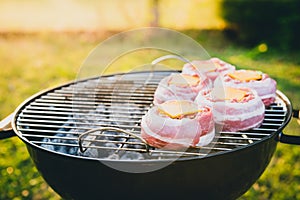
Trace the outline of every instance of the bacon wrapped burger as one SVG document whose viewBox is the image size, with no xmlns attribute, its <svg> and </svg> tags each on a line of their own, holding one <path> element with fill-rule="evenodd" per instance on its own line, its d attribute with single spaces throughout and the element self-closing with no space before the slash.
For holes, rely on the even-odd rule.
<svg viewBox="0 0 300 200">
<path fill-rule="evenodd" d="M 206 106 L 200 106 L 191 101 L 183 100 L 171 100 L 152 107 L 142 119 L 141 124 L 141 135 L 147 142 L 150 146 L 167 149 L 179 149 L 198 146 L 203 146 L 209 144 L 212 140 L 214 136 L 214 123 L 212 113 L 210 108 Z"/>
<path fill-rule="evenodd" d="M 251 129 L 251 128 L 255 128 L 260 126 L 264 119 L 265 107 L 260 97 L 258 96 L 256 91 L 249 88 L 218 87 L 215 87 L 214 89 L 202 91 L 199 94 L 196 98 L 195 102 L 199 105 L 207 105 L 212 108 L 215 122 L 223 126 L 222 129 L 224 131 L 229 131 L 233 132 Z"/>
</svg>

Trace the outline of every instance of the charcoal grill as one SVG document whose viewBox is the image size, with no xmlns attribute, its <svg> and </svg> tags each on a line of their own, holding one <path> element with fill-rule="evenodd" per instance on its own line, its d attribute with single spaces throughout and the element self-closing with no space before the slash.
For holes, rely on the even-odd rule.
<svg viewBox="0 0 300 200">
<path fill-rule="evenodd" d="M 259 127 L 248 131 L 236 132 L 220 132 L 209 146 L 194 148 L 183 151 L 165 150 L 149 147 L 140 137 L 140 126 L 141 118 L 152 105 L 154 92 L 160 80 L 174 71 L 156 71 L 154 72 L 136 72 L 91 78 L 66 84 L 40 93 L 32 97 L 17 108 L 12 121 L 13 130 L 26 144 L 29 152 L 38 169 L 50 186 L 63 197 L 69 199 L 83 199 L 95 197 L 126 198 L 137 199 L 147 194 L 147 198 L 165 197 L 170 198 L 194 198 L 198 195 L 207 199 L 232 199 L 241 195 L 257 180 L 268 164 L 274 152 L 278 141 L 289 143 L 299 144 L 299 138 L 295 136 L 287 136 L 281 132 L 293 115 L 297 115 L 298 111 L 293 111 L 290 101 L 282 92 L 277 91 L 276 102 L 266 109 L 263 124 Z M 122 164 L 123 169 L 136 170 L 142 169 L 150 173 L 128 173 L 116 170 L 110 167 L 116 164 Z M 140 153 L 138 159 L 122 159 L 127 152 Z M 117 155 L 117 157 L 99 155 L 102 151 L 106 154 Z M 96 156 L 92 156 L 92 152 L 97 152 Z"/>
<path fill-rule="evenodd" d="M 130 151 L 146 153 L 148 159 L 167 158 L 177 157 L 178 154 L 183 157 L 198 156 L 205 156 L 235 150 L 261 140 L 269 136 L 284 124 L 287 119 L 286 115 L 287 109 L 286 105 L 278 91 L 278 97 L 276 103 L 267 108 L 264 121 L 261 127 L 244 132 L 221 132 L 216 138 L 211 147 L 202 147 L 197 150 L 194 148 L 187 151 L 170 151 L 152 148 L 148 149 L 144 142 L 134 136 L 124 133 L 122 135 L 122 130 L 138 135 L 140 134 L 140 126 L 141 118 L 148 110 L 152 105 L 154 92 L 160 80 L 164 77 L 170 74 L 170 72 L 155 73 L 149 80 L 149 73 L 135 73 L 131 75 L 126 75 L 126 80 L 120 75 L 116 75 L 112 81 L 110 77 L 97 78 L 74 84 L 66 85 L 58 89 L 50 91 L 31 102 L 27 103 L 22 112 L 18 114 L 16 122 L 16 129 L 21 132 L 22 136 L 38 147 L 51 145 L 55 146 L 77 147 L 82 143 L 82 152 L 88 148 L 105 149 L 110 149 L 116 151 Z M 108 139 L 100 140 L 82 137 L 79 141 L 78 137 L 87 131 L 91 132 L 88 136 L 101 136 Z M 106 132 L 96 131 L 98 127 L 106 127 L 119 128 Z M 101 145 L 107 143 L 112 143 L 118 144 L 116 148 L 112 148 Z M 208 149 L 212 151 L 205 155 L 199 150 Z M 104 108 L 99 112 L 95 112 L 99 104 Z M 111 131 L 118 131 L 120 134 L 111 135 Z M 41 141 L 45 138 L 51 139 L 47 141 Z M 134 145 L 139 145 L 141 148 L 135 148 Z M 85 118 L 89 123 L 81 121 Z M 66 125 L 65 121 L 72 122 Z M 135 140 L 130 143 L 130 139 Z M 148 80 L 146 84 L 144 80 Z M 96 141 L 97 145 L 93 145 Z"/>
</svg>

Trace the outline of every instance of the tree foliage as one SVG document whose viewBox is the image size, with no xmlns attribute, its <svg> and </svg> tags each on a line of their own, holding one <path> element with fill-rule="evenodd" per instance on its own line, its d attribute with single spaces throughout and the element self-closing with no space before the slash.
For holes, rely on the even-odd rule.
<svg viewBox="0 0 300 200">
<path fill-rule="evenodd" d="M 239 41 L 252 45 L 263 42 L 275 47 L 279 47 L 280 49 L 289 50 L 295 49 L 300 47 L 300 26 L 299 28 L 300 20 L 300 1 L 296 0 L 277 0 L 273 1 L 261 0 L 223 0 L 221 4 L 221 14 L 224 19 L 228 23 L 228 27 L 236 33 Z"/>
</svg>

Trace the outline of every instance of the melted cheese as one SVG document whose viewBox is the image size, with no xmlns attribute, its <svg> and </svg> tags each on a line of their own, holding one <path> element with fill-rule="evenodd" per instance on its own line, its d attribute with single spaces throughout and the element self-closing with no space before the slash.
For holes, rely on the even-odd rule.
<svg viewBox="0 0 300 200">
<path fill-rule="evenodd" d="M 244 70 L 246 71 L 236 71 L 232 73 L 227 74 L 231 77 L 231 78 L 245 82 L 253 80 L 261 80 L 262 78 L 262 76 L 260 72 L 248 70 Z"/>
<path fill-rule="evenodd" d="M 218 69 L 222 67 L 219 63 L 215 62 L 214 63 L 215 67 Z"/>
<path fill-rule="evenodd" d="M 225 87 L 223 91 L 219 90 L 214 90 L 213 93 L 214 98 L 222 100 L 235 100 L 240 101 L 246 96 L 247 92 L 243 90 L 235 88 L 229 87 Z"/>
<path fill-rule="evenodd" d="M 200 81 L 199 77 L 192 76 L 188 75 L 180 74 L 175 74 L 177 75 L 173 75 L 169 81 L 168 84 L 179 86 L 194 86 L 198 85 Z"/>
<path fill-rule="evenodd" d="M 162 104 L 158 105 L 158 110 L 163 113 L 167 115 L 172 118 L 176 118 L 187 115 L 194 114 L 198 112 L 198 109 L 197 104 L 187 101 L 172 100 L 170 101 L 165 102 Z"/>
<path fill-rule="evenodd" d="M 217 63 L 209 62 L 202 62 L 200 63 L 196 63 L 192 65 L 197 69 L 197 70 L 207 72 L 211 72 L 216 70 L 218 66 L 218 64 Z"/>
</svg>

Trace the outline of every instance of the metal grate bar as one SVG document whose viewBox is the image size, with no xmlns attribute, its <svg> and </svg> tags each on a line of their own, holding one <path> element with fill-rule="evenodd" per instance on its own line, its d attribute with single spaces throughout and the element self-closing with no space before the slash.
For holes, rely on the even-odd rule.
<svg viewBox="0 0 300 200">
<path fill-rule="evenodd" d="M 51 100 L 66 100 L 74 102 L 72 103 L 81 104 L 83 101 L 85 105 L 86 100 L 87 101 L 89 102 L 100 103 L 104 102 L 117 103 L 124 103 L 124 99 L 116 98 L 104 98 L 100 100 L 100 99 L 95 97 L 87 98 L 86 97 L 88 96 L 82 97 L 75 97 L 77 98 L 72 97 L 54 96 L 43 96 L 42 99 Z M 141 100 L 137 100 L 127 99 L 129 100 L 125 103 L 129 102 L 130 103 L 139 103 L 141 104 L 146 103 L 150 104 L 153 102 L 149 99 Z"/>
<path fill-rule="evenodd" d="M 52 130 L 46 131 L 47 130 L 31 129 L 23 129 L 26 130 L 28 132 L 33 131 L 31 132 L 35 132 L 34 137 L 41 138 L 46 137 L 54 139 L 72 139 L 75 141 L 77 141 L 77 137 L 72 137 L 72 138 L 57 136 L 49 135 L 37 134 L 38 132 L 45 133 L 50 133 L 51 131 Z M 235 134 L 232 134 L 226 135 L 223 133 L 219 134 L 221 135 L 215 137 L 216 139 L 220 139 L 243 140 L 250 140 L 248 139 L 255 140 L 259 140 L 262 138 L 254 138 L 256 137 L 247 138 L 243 137 L 243 135 L 247 135 L 248 134 L 240 133 L 239 135 L 231 136 Z M 79 135 L 83 132 L 75 131 L 59 131 L 59 133 L 70 134 L 75 135 Z M 125 136 L 123 135 L 118 135 L 104 134 L 101 136 L 113 137 L 118 138 L 118 137 L 122 138 Z M 34 135 L 26 133 L 22 135 L 28 137 L 32 136 Z M 140 131 L 133 131 L 135 130 L 131 131 L 136 134 L 140 133 L 138 132 Z M 85 128 L 81 129 L 79 127 L 79 130 L 86 130 Z M 66 127 L 61 127 L 64 128 L 68 128 Z M 57 132 L 53 131 L 51 132 L 55 132 L 55 133 Z M 93 135 L 92 133 L 91 136 L 93 136 Z M 96 135 L 94 135 L 94 136 L 98 136 Z M 260 135 L 255 135 L 258 136 Z M 96 141 L 95 139 L 94 141 Z M 204 148 L 203 146 L 202 148 Z"/>
<path fill-rule="evenodd" d="M 101 103 L 101 105 L 109 105 L 113 104 L 110 102 L 106 102 L 92 101 L 81 101 L 83 102 L 78 101 L 74 101 L 62 99 L 38 99 L 34 102 L 37 103 L 43 103 L 47 104 L 54 103 L 61 104 L 65 103 L 66 104 L 70 104 L 76 106 L 81 106 L 81 105 L 85 106 L 89 105 L 93 105 L 95 106 L 98 102 L 98 104 Z M 114 102 L 114 105 L 123 105 L 124 107 L 124 102 Z M 133 105 L 137 106 L 138 105 L 132 104 Z M 129 103 L 128 105 L 130 105 Z"/>
<path fill-rule="evenodd" d="M 21 123 L 21 122 L 16 124 L 19 126 L 26 127 L 34 127 L 38 129 L 36 130 L 48 128 L 49 129 L 57 129 L 61 128 L 70 129 L 75 127 L 73 126 L 61 126 L 57 125 L 43 124 L 39 124 Z M 100 124 L 100 123 L 98 124 L 93 124 L 92 126 L 101 127 L 105 126 L 116 127 L 116 128 L 119 127 L 124 129 L 128 129 L 132 128 L 132 125 L 123 125 L 119 124 L 117 125 L 111 124 L 109 125 L 104 123 Z M 84 130 L 89 130 L 91 129 L 91 124 L 90 126 L 82 127 L 76 127 L 77 129 Z"/>
<path fill-rule="evenodd" d="M 37 122 L 37 125 L 40 124 L 42 125 L 46 123 L 49 124 L 58 124 L 59 127 L 55 127 L 57 128 L 61 127 L 61 125 L 62 121 L 58 121 L 54 120 L 49 122 L 49 120 L 34 119 L 30 119 L 26 118 L 25 119 L 21 119 L 17 122 L 19 123 L 23 123 L 18 125 L 21 125 L 26 126 L 26 125 L 30 126 L 32 124 L 36 124 Z M 126 123 L 138 123 L 140 122 L 140 118 L 132 118 L 135 119 L 139 119 L 137 120 L 119 120 L 120 117 L 119 117 L 115 119 L 106 119 L 104 118 L 100 120 L 103 122 L 109 122 Z M 90 125 L 90 123 L 85 122 L 74 122 L 71 124 L 78 125 Z M 88 120 L 91 121 L 100 121 L 98 120 Z M 128 119 L 128 118 L 129 117 L 125 118 Z M 27 123 L 29 124 L 26 124 Z"/>
<path fill-rule="evenodd" d="M 128 95 L 134 91 L 134 95 L 137 96 L 151 96 L 155 90 L 155 89 L 157 86 L 156 84 L 155 87 L 151 88 L 147 87 L 146 89 L 148 90 L 141 90 L 144 88 L 135 88 L 129 89 L 121 88 L 123 89 L 118 88 L 114 90 L 111 90 L 115 88 L 99 88 L 95 89 L 87 88 L 65 88 L 61 90 L 56 90 L 52 93 L 50 94 L 59 96 L 60 95 L 73 95 L 79 93 L 79 94 L 82 93 L 100 94 L 107 95 L 112 94 L 117 92 L 119 96 L 120 95 Z"/>
<path fill-rule="evenodd" d="M 69 96 L 76 100 L 79 99 L 89 99 L 87 98 L 83 98 L 82 96 L 86 97 L 90 97 L 86 95 L 91 95 L 92 99 L 96 98 L 101 95 L 107 95 L 102 97 L 106 98 L 104 99 L 109 99 L 113 100 L 115 99 L 119 100 L 120 96 L 123 99 L 129 99 L 133 98 L 145 100 L 153 99 L 153 97 L 148 95 L 136 95 L 133 93 L 131 93 L 136 91 L 129 91 L 126 95 L 122 93 L 120 95 L 119 91 L 115 91 L 116 94 L 113 93 L 115 92 L 107 93 L 101 93 L 97 92 L 93 93 L 88 92 L 84 93 L 85 92 L 80 91 L 80 93 L 75 94 L 71 96 Z M 58 93 L 58 90 L 57 93 L 50 93 L 49 96 L 54 97 L 65 97 L 68 93 L 66 95 L 65 91 L 62 91 Z"/>
<path fill-rule="evenodd" d="M 75 113 L 65 112 L 59 112 L 51 111 L 47 111 L 47 114 L 50 115 L 64 115 L 66 116 L 74 114 Z M 101 117 L 104 118 L 102 117 L 106 115 L 104 115 L 92 113 L 76 113 L 76 116 L 90 116 L 99 117 L 101 120 Z M 23 114 L 41 114 L 41 115 L 45 114 L 45 111 L 35 110 L 24 110 Z M 119 115 L 115 114 L 117 115 L 112 116 L 116 118 L 121 117 L 125 117 L 121 115 Z M 131 116 L 130 118 L 133 119 L 138 118 L 138 117 Z M 24 115 L 23 116 L 24 118 Z"/>
<path fill-rule="evenodd" d="M 76 113 L 80 114 L 95 111 L 96 113 L 96 110 L 94 109 L 81 109 L 63 108 L 58 108 L 52 107 L 54 108 L 40 107 L 27 107 L 25 111 L 24 109 L 24 113 L 29 112 L 34 112 L 47 111 L 52 110 L 50 111 L 54 114 L 66 113 L 67 115 L 71 115 L 75 113 L 78 114 Z M 112 114 L 117 115 L 117 113 L 123 115 L 121 114 L 125 115 L 124 114 L 128 116 L 129 112 L 126 108 L 126 104 L 125 107 L 116 107 L 114 106 L 110 111 L 104 110 L 100 113 L 102 114 L 97 114 L 100 116 L 102 115 L 107 117 L 107 114 Z M 143 115 L 146 110 L 147 112 L 147 109 L 139 109 L 139 111 L 130 111 L 130 114 L 139 115 Z M 122 111 L 125 110 L 126 112 Z"/>
</svg>

